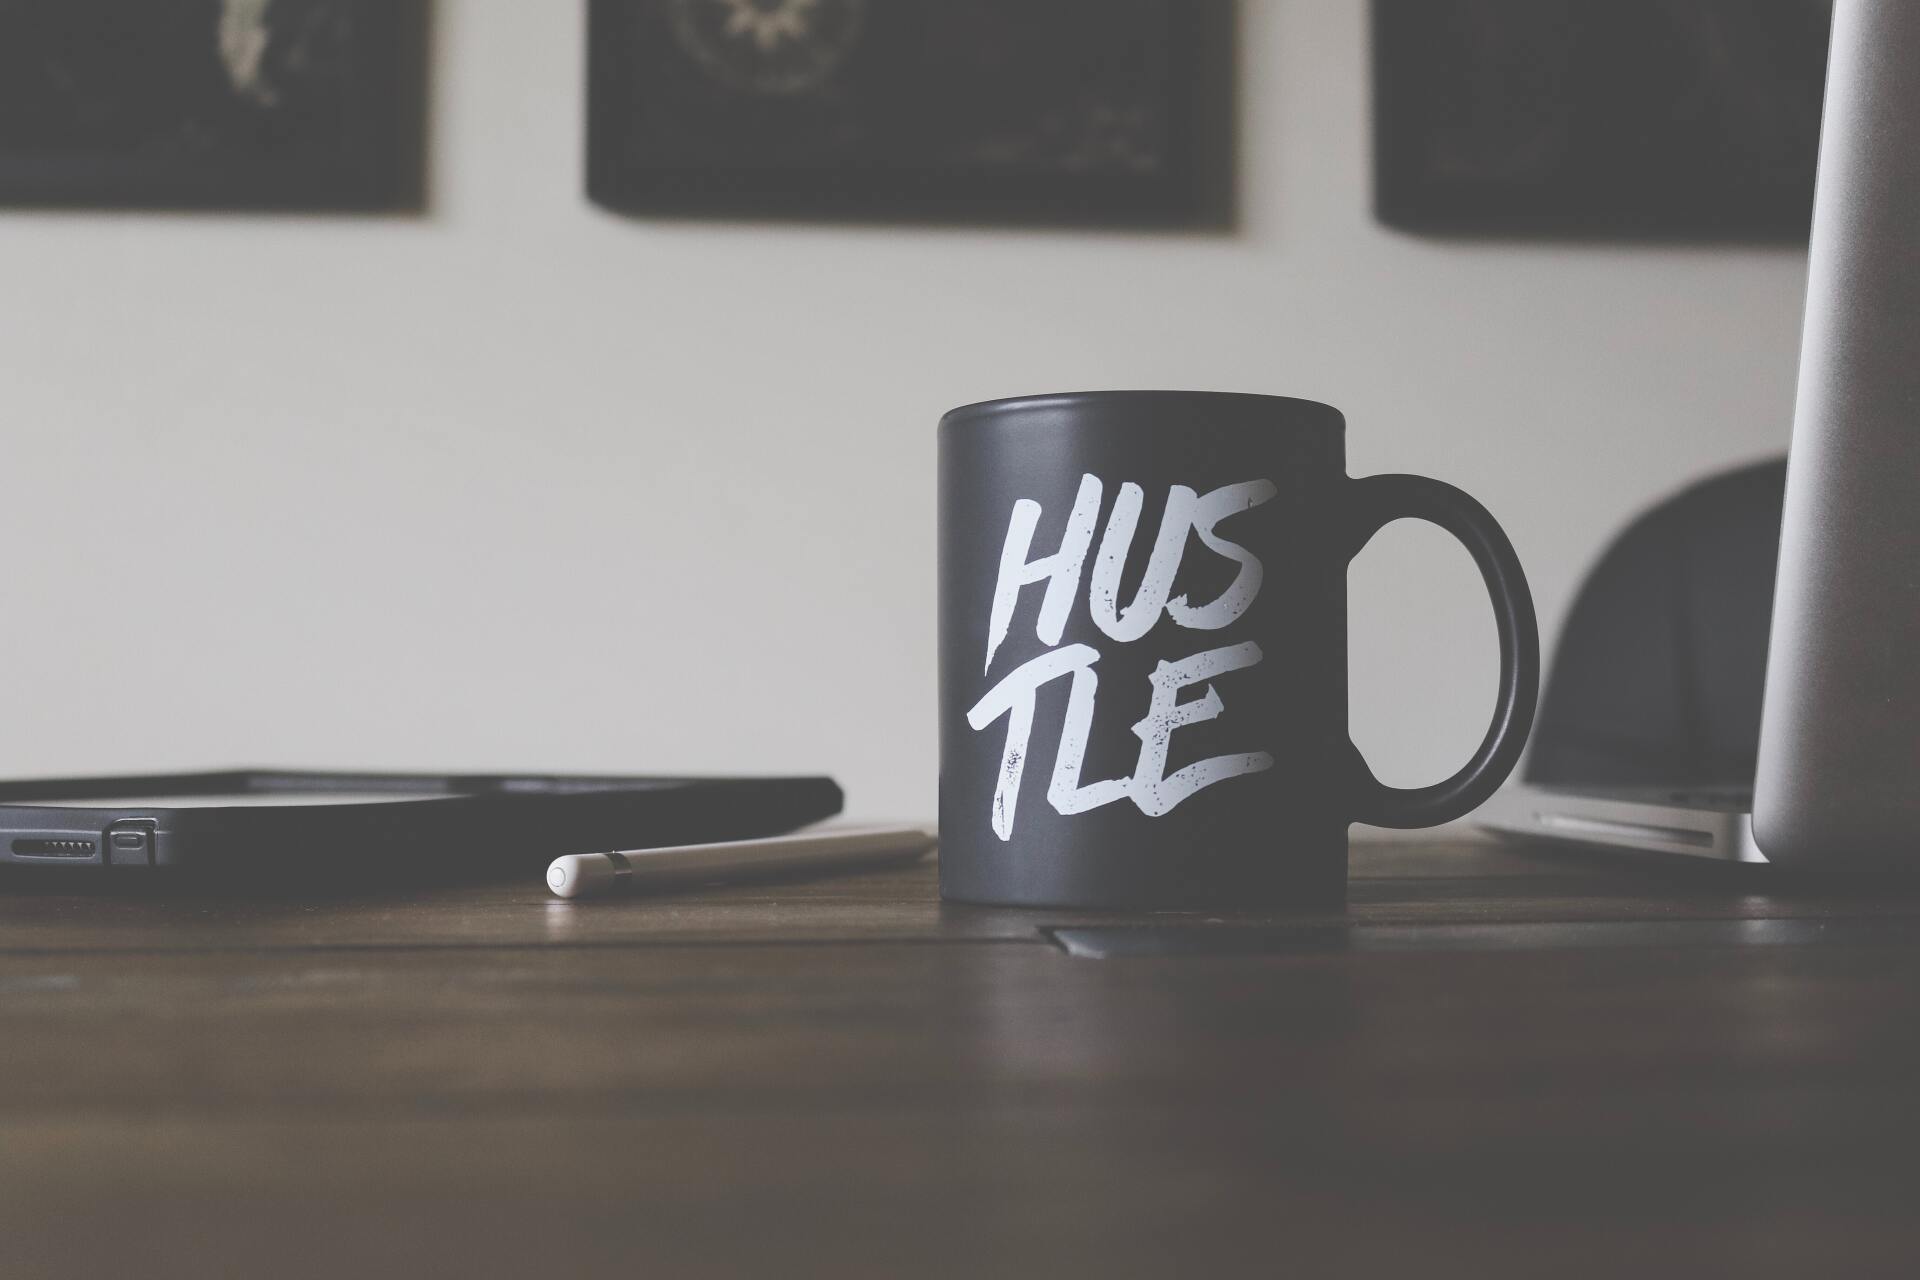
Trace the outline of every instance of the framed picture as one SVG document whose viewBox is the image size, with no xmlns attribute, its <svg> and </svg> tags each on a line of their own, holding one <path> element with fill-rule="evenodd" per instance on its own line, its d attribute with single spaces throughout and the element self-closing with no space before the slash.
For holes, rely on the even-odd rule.
<svg viewBox="0 0 1920 1280">
<path fill-rule="evenodd" d="M 395 210 L 417 207 L 421 197 L 421 113 L 424 12 L 423 0 L 0 0 L 0 204 L 116 207 Z"/>
<path fill-rule="evenodd" d="M 1376 211 L 1387 224 L 1418 231 L 1532 232 L 1656 237 L 1805 240 L 1810 222 L 1832 0 L 1373 0 Z"/>
<path fill-rule="evenodd" d="M 611 210 L 644 214 L 1204 226 L 1229 220 L 1232 6 L 1222 0 L 618 0 L 591 0 L 587 192 Z"/>
</svg>

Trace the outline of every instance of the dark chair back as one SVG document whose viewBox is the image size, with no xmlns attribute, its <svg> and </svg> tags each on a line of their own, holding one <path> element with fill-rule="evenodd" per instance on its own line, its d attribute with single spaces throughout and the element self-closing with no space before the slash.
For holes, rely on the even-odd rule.
<svg viewBox="0 0 1920 1280">
<path fill-rule="evenodd" d="M 1534 783 L 1749 788 L 1754 780 L 1763 684 L 1781 519 L 1786 461 L 1781 458 L 1702 481 L 1639 518 L 1613 543 L 1581 588 L 1558 643 L 1537 720 L 1524 777 Z"/>
</svg>

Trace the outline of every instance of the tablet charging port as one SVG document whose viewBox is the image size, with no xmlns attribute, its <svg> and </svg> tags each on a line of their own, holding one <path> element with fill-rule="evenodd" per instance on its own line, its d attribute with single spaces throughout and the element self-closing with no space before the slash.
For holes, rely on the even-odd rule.
<svg viewBox="0 0 1920 1280">
<path fill-rule="evenodd" d="M 153 865 L 155 834 L 155 823 L 147 818 L 116 821 L 105 832 L 108 864 L 116 867 L 129 866 L 149 867 Z"/>
</svg>

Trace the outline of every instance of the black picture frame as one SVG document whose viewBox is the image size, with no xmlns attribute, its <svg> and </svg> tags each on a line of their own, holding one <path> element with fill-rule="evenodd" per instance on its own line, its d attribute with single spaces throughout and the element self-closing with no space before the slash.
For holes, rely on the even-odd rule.
<svg viewBox="0 0 1920 1280">
<path fill-rule="evenodd" d="M 425 0 L 0 0 L 0 206 L 125 209 L 398 212 L 418 210 L 424 199 Z"/>
<path fill-rule="evenodd" d="M 753 27 L 790 10 L 750 0 L 591 0 L 589 11 L 587 193 L 597 205 L 631 215 L 1203 228 L 1225 226 L 1232 218 L 1233 7 L 1228 0 L 795 0 L 802 34 L 790 36 Z"/>
<path fill-rule="evenodd" d="M 1803 242 L 1809 233 L 1831 0 L 1373 0 L 1375 211 L 1382 223 L 1413 232 Z"/>
</svg>

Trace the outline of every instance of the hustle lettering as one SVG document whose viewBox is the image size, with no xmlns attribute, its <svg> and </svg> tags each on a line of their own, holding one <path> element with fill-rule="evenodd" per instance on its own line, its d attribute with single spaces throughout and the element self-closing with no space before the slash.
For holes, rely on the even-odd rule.
<svg viewBox="0 0 1920 1280">
<path fill-rule="evenodd" d="M 1260 591 L 1264 569 L 1256 555 L 1216 531 L 1224 520 L 1273 499 L 1277 489 L 1265 479 L 1225 486 L 1201 495 L 1186 486 L 1172 486 L 1142 579 L 1128 602 L 1120 599 L 1120 581 L 1144 508 L 1141 486 L 1122 483 L 1096 547 L 1094 540 L 1105 491 L 1098 477 L 1083 475 L 1058 550 L 1036 557 L 1031 543 L 1044 510 L 1038 501 L 1018 500 L 1009 519 L 990 611 L 984 674 L 992 675 L 994 657 L 1008 636 L 1023 588 L 1044 583 L 1034 634 L 1049 649 L 1002 676 L 968 712 L 968 724 L 977 733 L 1004 718 L 1007 732 L 991 810 L 993 829 L 1002 841 L 1011 839 L 1039 690 L 1061 679 L 1069 680 L 1066 711 L 1047 792 L 1048 804 L 1065 816 L 1128 800 L 1147 816 L 1160 817 L 1197 792 L 1227 779 L 1272 768 L 1273 756 L 1260 751 L 1210 757 L 1167 774 L 1171 737 L 1180 728 L 1216 719 L 1226 709 L 1211 680 L 1259 664 L 1264 656 L 1254 641 L 1201 650 L 1183 659 L 1156 663 L 1148 714 L 1131 728 L 1140 743 L 1135 769 L 1130 776 L 1084 782 L 1081 774 L 1096 707 L 1100 651 L 1088 644 L 1061 645 L 1067 619 L 1083 590 L 1094 626 L 1117 645 L 1138 642 L 1165 616 L 1180 628 L 1202 632 L 1222 630 L 1245 615 Z M 1219 595 L 1201 604 L 1171 594 L 1190 536 L 1238 567 L 1234 579 Z M 1202 695 L 1182 701 L 1182 691 L 1204 685 Z"/>
</svg>

